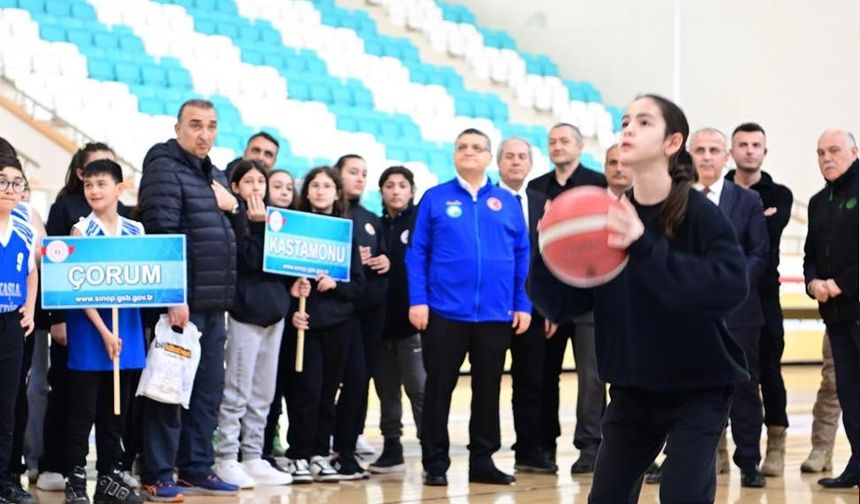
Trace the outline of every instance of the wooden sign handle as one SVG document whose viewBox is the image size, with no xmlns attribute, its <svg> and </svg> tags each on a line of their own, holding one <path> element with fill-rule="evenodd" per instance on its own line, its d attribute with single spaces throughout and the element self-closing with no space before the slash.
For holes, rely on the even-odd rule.
<svg viewBox="0 0 860 504">
<path fill-rule="evenodd" d="M 303 365 L 305 330 L 302 329 L 298 329 L 297 334 L 295 369 L 297 373 L 301 373 L 303 370 Z M 299 297 L 299 313 L 306 314 L 306 301 L 308 299 L 304 296 Z"/>
<path fill-rule="evenodd" d="M 114 411 L 114 415 L 120 416 L 120 378 L 119 357 L 118 355 L 113 358 L 113 389 Z M 119 313 L 117 307 L 112 307 L 112 330 L 113 336 L 117 341 L 119 338 Z"/>
</svg>

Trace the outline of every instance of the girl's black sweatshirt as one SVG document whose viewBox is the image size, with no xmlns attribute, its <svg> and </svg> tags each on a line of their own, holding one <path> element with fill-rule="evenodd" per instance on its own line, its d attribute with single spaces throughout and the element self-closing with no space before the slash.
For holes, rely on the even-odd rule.
<svg viewBox="0 0 860 504">
<path fill-rule="evenodd" d="M 616 386 L 631 387 L 657 392 L 667 392 L 718 387 L 749 380 L 744 353 L 727 329 L 723 319 L 745 300 L 748 293 L 748 282 L 744 255 L 730 225 L 718 208 L 697 191 L 691 189 L 686 215 L 675 238 L 669 239 L 657 221 L 662 205 L 645 206 L 633 203 L 645 227 L 645 233 L 628 248 L 629 261 L 625 269 L 613 280 L 593 289 L 593 298 L 598 372 L 602 379 Z M 562 284 L 549 272 L 539 254 L 534 254 L 529 283 L 529 295 L 540 312 L 553 322 L 563 322 L 584 311 L 589 300 L 586 291 Z"/>
</svg>

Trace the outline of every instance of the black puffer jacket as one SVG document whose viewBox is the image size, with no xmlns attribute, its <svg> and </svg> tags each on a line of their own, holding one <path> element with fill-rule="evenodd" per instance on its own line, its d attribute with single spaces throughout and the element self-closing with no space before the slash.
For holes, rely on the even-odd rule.
<svg viewBox="0 0 860 504">
<path fill-rule="evenodd" d="M 145 156 L 139 192 L 139 204 L 142 222 L 148 234 L 185 234 L 187 241 L 188 286 L 188 304 L 192 312 L 230 309 L 234 301 L 236 284 L 236 240 L 229 215 L 219 209 L 211 184 L 214 179 L 227 188 L 225 177 L 207 158 L 201 160 L 184 151 L 175 139 L 166 142 L 154 145 Z M 241 211 L 235 218 L 243 219 Z"/>
<path fill-rule="evenodd" d="M 824 303 L 819 303 L 819 310 L 826 324 L 856 323 L 860 315 L 860 304 L 858 298 L 858 208 L 858 162 L 856 159 L 846 172 L 834 181 L 826 183 L 825 187 L 810 199 L 808 210 L 808 229 L 803 266 L 806 286 L 814 279 L 833 279 L 843 293 L 839 296 Z"/>
</svg>

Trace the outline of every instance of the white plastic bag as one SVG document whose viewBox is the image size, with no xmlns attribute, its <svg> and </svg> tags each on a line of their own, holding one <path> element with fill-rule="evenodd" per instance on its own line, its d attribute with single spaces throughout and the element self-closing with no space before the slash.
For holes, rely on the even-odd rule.
<svg viewBox="0 0 860 504">
<path fill-rule="evenodd" d="M 162 314 L 155 328 L 154 335 L 136 393 L 137 396 L 144 396 L 159 402 L 169 404 L 179 404 L 188 409 L 191 394 L 201 352 L 199 338 L 202 334 L 192 322 L 188 321 L 181 334 L 173 331 L 167 314 Z"/>
</svg>

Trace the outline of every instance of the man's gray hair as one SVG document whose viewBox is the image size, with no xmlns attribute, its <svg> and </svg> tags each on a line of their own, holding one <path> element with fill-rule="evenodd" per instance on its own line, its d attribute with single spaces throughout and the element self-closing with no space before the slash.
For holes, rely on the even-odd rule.
<svg viewBox="0 0 860 504">
<path fill-rule="evenodd" d="M 728 151 L 730 144 L 727 135 L 720 130 L 716 128 L 710 127 L 706 127 L 695 131 L 691 136 L 690 134 L 689 147 L 691 151 L 692 146 L 692 142 L 695 137 L 696 136 L 703 133 L 713 133 L 717 134 L 722 138 L 724 145 L 725 149 Z"/>
<path fill-rule="evenodd" d="M 516 136 L 512 136 L 505 139 L 500 143 L 497 152 L 497 158 L 496 156 L 497 163 L 501 161 L 505 148 L 508 142 L 515 141 L 519 141 L 523 143 L 527 146 L 529 158 L 530 162 L 533 162 L 533 150 L 531 144 L 525 139 L 521 137 Z"/>
</svg>

